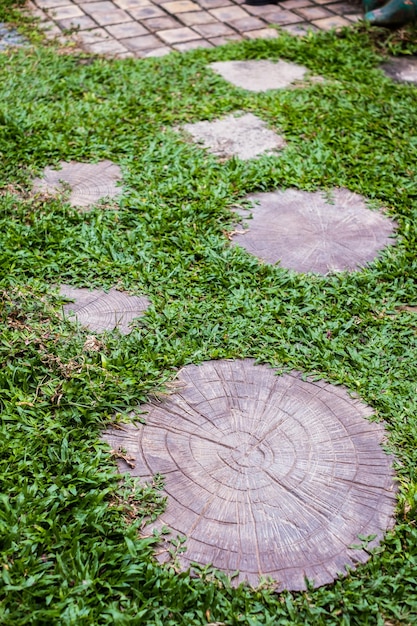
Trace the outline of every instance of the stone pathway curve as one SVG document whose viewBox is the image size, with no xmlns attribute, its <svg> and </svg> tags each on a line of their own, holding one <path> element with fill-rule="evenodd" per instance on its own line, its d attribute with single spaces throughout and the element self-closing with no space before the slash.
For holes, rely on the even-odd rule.
<svg viewBox="0 0 417 626">
<path fill-rule="evenodd" d="M 62 37 L 74 41 L 85 50 L 94 53 L 122 58 L 137 57 L 162 56 L 174 50 L 185 51 L 203 47 L 209 48 L 240 39 L 275 38 L 279 33 L 270 25 L 276 25 L 293 34 L 304 34 L 309 30 L 326 30 L 348 26 L 359 20 L 363 13 L 357 0 L 287 0 L 262 6 L 249 6 L 241 0 L 29 0 L 27 6 L 28 12 L 39 18 L 41 27 L 50 37 Z"/>
</svg>

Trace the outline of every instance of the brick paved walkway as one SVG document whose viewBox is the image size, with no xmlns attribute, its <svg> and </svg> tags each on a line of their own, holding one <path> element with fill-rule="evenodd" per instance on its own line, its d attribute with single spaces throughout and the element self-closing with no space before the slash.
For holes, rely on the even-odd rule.
<svg viewBox="0 0 417 626">
<path fill-rule="evenodd" d="M 327 30 L 350 25 L 362 17 L 362 12 L 357 0 L 344 1 L 320 0 L 284 0 L 279 3 L 255 7 L 245 4 L 243 0 L 102 0 L 95 1 L 83 0 L 30 0 L 27 5 L 30 12 L 40 18 L 40 26 L 51 36 L 64 37 L 76 42 L 84 49 L 90 52 L 123 58 L 134 57 L 163 56 L 173 50 L 184 51 L 202 47 L 213 47 L 233 40 L 277 37 L 277 31 L 269 25 L 274 24 L 293 34 L 304 34 L 309 29 Z"/>
</svg>

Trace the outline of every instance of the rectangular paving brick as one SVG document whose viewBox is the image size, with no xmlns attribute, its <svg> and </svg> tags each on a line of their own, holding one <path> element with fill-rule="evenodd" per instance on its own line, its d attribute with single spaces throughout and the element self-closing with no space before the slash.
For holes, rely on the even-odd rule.
<svg viewBox="0 0 417 626">
<path fill-rule="evenodd" d="M 215 38 L 210 38 L 209 41 L 215 46 L 220 46 L 232 41 L 240 41 L 244 38 L 239 34 L 236 33 L 232 35 L 223 36 Z"/>
<path fill-rule="evenodd" d="M 91 44 L 106 40 L 112 39 L 109 33 L 103 28 L 96 28 L 94 29 L 85 31 L 79 34 L 78 36 L 81 41 L 86 44 Z"/>
<path fill-rule="evenodd" d="M 232 4 L 233 3 L 229 0 L 198 0 L 199 6 L 205 9 L 213 9 L 219 7 L 231 6 Z"/>
<path fill-rule="evenodd" d="M 165 56 L 170 53 L 172 52 L 171 48 L 166 46 L 162 46 L 160 47 L 147 49 L 137 53 L 137 56 L 140 56 L 140 58 L 156 57 L 160 57 Z"/>
<path fill-rule="evenodd" d="M 144 6 L 151 6 L 151 4 L 150 0 L 114 0 L 115 5 L 116 5 L 120 8 L 126 10 L 133 8 L 138 8 Z"/>
<path fill-rule="evenodd" d="M 231 6 L 229 7 L 223 7 L 215 9 L 211 9 L 210 12 L 214 17 L 220 21 L 227 22 L 243 18 L 248 17 L 248 13 L 240 7 L 236 6 Z"/>
<path fill-rule="evenodd" d="M 75 17 L 57 20 L 57 24 L 62 28 L 68 30 L 74 29 L 83 30 L 91 29 L 96 27 L 97 25 L 90 17 L 83 14 L 83 15 Z"/>
<path fill-rule="evenodd" d="M 118 8 L 111 2 L 107 0 L 104 1 L 84 3 L 79 6 L 87 13 L 101 26 L 130 21 L 131 17 L 123 10 Z"/>
<path fill-rule="evenodd" d="M 64 6 L 56 7 L 50 10 L 50 16 L 57 20 L 62 19 L 81 16 L 85 14 L 78 6 L 70 5 Z"/>
<path fill-rule="evenodd" d="M 285 1 L 279 3 L 279 6 L 285 9 L 290 9 L 303 7 L 307 6 L 311 6 L 313 3 L 309 0 L 283 0 Z"/>
<path fill-rule="evenodd" d="M 123 45 L 128 49 L 135 52 L 135 51 L 148 49 L 152 47 L 160 47 L 161 43 L 158 38 L 151 34 L 133 38 L 120 40 Z"/>
<path fill-rule="evenodd" d="M 72 4 L 70 0 L 36 0 L 36 4 L 39 8 L 43 9 L 44 8 L 50 8 L 67 5 L 71 5 Z"/>
<path fill-rule="evenodd" d="M 180 27 L 180 25 L 177 20 L 173 17 L 169 16 L 163 17 L 157 17 L 148 19 L 141 22 L 148 29 L 153 32 L 163 30 Z"/>
<path fill-rule="evenodd" d="M 286 31 L 293 35 L 298 36 L 304 36 L 310 32 L 318 31 L 317 27 L 313 26 L 307 22 L 302 22 L 304 23 L 300 23 L 282 26 L 281 29 Z"/>
<path fill-rule="evenodd" d="M 158 35 L 165 43 L 170 44 L 174 44 L 192 40 L 198 38 L 198 36 L 195 31 L 187 27 L 158 31 Z"/>
<path fill-rule="evenodd" d="M 149 18 L 154 17 L 162 17 L 167 15 L 163 10 L 156 6 L 151 5 L 149 6 L 145 6 L 134 8 L 129 8 L 128 11 L 131 16 L 135 19 L 140 20 Z"/>
<path fill-rule="evenodd" d="M 87 45 L 87 49 L 91 52 L 98 54 L 108 54 L 114 56 L 123 53 L 127 52 L 127 49 L 119 42 L 112 39 L 111 40 L 103 41 L 96 43 Z"/>
<path fill-rule="evenodd" d="M 180 17 L 181 21 L 185 23 L 188 26 L 192 26 L 195 24 L 202 24 L 215 22 L 216 20 L 210 13 L 203 11 L 194 11 L 189 13 L 181 13 Z"/>
<path fill-rule="evenodd" d="M 311 21 L 331 16 L 331 12 L 327 11 L 325 8 L 316 6 L 318 7 L 308 7 L 295 9 L 295 12 L 300 15 L 306 20 Z"/>
<path fill-rule="evenodd" d="M 338 15 L 356 14 L 358 10 L 357 6 L 347 2 L 338 2 L 334 3 L 325 5 L 325 8 L 332 11 Z"/>
<path fill-rule="evenodd" d="M 303 20 L 303 18 L 297 15 L 293 12 L 288 10 L 281 10 L 277 8 L 276 10 L 272 11 L 266 16 L 265 15 L 263 19 L 269 23 L 272 24 L 284 25 L 298 22 Z"/>
<path fill-rule="evenodd" d="M 321 30 L 326 30 L 339 29 L 345 26 L 349 26 L 352 24 L 348 20 L 340 16 L 335 15 L 330 17 L 313 21 L 312 24 L 316 26 Z"/>
<path fill-rule="evenodd" d="M 207 48 L 211 48 L 214 46 L 207 41 L 203 39 L 196 40 L 173 45 L 175 50 L 183 52 L 196 49 Z"/>
<path fill-rule="evenodd" d="M 212 24 L 204 24 L 194 25 L 194 30 L 204 37 L 210 38 L 232 34 L 234 34 L 234 30 L 225 24 L 221 22 L 217 22 Z"/>
<path fill-rule="evenodd" d="M 107 26 L 107 31 L 116 39 L 122 39 L 144 35 L 149 33 L 146 28 L 134 21 L 128 22 Z"/>
<path fill-rule="evenodd" d="M 249 5 L 245 5 L 245 9 L 248 13 L 261 17 L 265 17 L 270 12 L 277 9 L 277 5 L 259 5 L 261 6 L 253 5 L 254 6 Z"/>
<path fill-rule="evenodd" d="M 251 39 L 255 39 L 259 38 L 266 39 L 270 39 L 278 37 L 278 33 L 275 29 L 269 28 L 263 28 L 265 29 L 256 30 L 245 33 L 245 37 Z"/>
<path fill-rule="evenodd" d="M 161 5 L 163 9 L 167 11 L 172 14 L 176 14 L 199 10 L 199 5 L 194 2 L 190 0 L 176 0 L 171 2 L 166 2 Z"/>
<path fill-rule="evenodd" d="M 229 25 L 236 30 L 240 32 L 245 32 L 251 30 L 259 29 L 265 27 L 265 23 L 260 19 L 253 16 L 247 16 L 247 17 L 229 22 Z"/>
</svg>

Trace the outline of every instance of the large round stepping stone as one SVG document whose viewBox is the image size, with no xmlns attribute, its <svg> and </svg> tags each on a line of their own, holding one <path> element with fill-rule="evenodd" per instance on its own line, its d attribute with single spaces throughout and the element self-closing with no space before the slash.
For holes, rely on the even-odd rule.
<svg viewBox="0 0 417 626">
<path fill-rule="evenodd" d="M 73 301 L 63 306 L 64 316 L 74 319 L 79 323 L 94 332 L 112 331 L 116 328 L 123 334 L 127 335 L 132 331 L 131 322 L 136 318 L 142 316 L 150 304 L 149 300 L 143 296 L 131 296 L 112 288 L 108 293 L 101 290 L 90 290 L 86 288 L 77 288 L 62 284 L 60 288 L 60 294 Z"/>
<path fill-rule="evenodd" d="M 95 164 L 71 162 L 67 163 L 61 163 L 62 168 L 58 170 L 48 167 L 44 169 L 43 177 L 34 179 L 33 187 L 34 191 L 46 191 L 55 194 L 69 188 L 70 192 L 69 201 L 72 206 L 87 209 L 105 197 L 114 198 L 121 194 L 121 188 L 116 183 L 122 179 L 120 167 L 107 159 Z"/>
<path fill-rule="evenodd" d="M 253 218 L 247 221 L 247 230 L 238 229 L 231 236 L 232 242 L 241 246 L 260 259 L 273 264 L 279 262 L 284 267 L 301 272 L 327 273 L 348 270 L 352 271 L 374 260 L 378 252 L 391 243 L 396 223 L 380 212 L 368 209 L 362 197 L 345 189 L 335 189 L 332 193 L 333 198 L 330 202 L 322 192 L 306 192 L 294 189 L 281 191 L 253 194 L 246 197 L 256 203 L 252 210 Z M 244 213 L 240 211 L 242 218 Z"/>
<path fill-rule="evenodd" d="M 246 359 L 238 361 L 211 361 L 199 366 L 186 366 L 180 373 L 178 390 L 161 401 L 142 406 L 146 425 L 125 425 L 104 434 L 119 460 L 120 470 L 147 479 L 158 473 L 165 477 L 164 490 L 168 497 L 166 510 L 156 523 L 157 529 L 167 525 L 174 536 L 186 536 L 186 552 L 179 555 L 179 562 L 185 569 L 194 562 L 204 565 L 210 564 L 230 574 L 239 570 L 235 583 L 246 581 L 256 586 L 262 576 L 273 577 L 279 589 L 304 590 L 306 576 L 317 586 L 332 582 L 339 574 L 370 558 L 362 543 L 364 537 L 375 536 L 369 545 L 375 546 L 382 538 L 385 530 L 393 525 L 395 487 L 392 460 L 380 447 L 384 437 L 383 427 L 366 419 L 372 415 L 372 409 L 351 397 L 345 389 L 322 382 L 304 381 L 297 372 L 278 376 L 266 365 L 254 365 L 254 361 Z"/>
<path fill-rule="evenodd" d="M 244 89 L 255 92 L 262 92 L 273 89 L 283 89 L 304 78 L 307 71 L 306 67 L 289 62 L 281 60 L 274 62 L 266 60 L 251 60 L 247 61 L 233 61 L 215 62 L 210 64 L 211 68 L 229 82 Z"/>
<path fill-rule="evenodd" d="M 399 82 L 406 82 L 417 83 L 417 57 L 408 56 L 406 57 L 396 57 L 385 63 L 381 67 L 389 77 Z"/>
<path fill-rule="evenodd" d="M 268 128 L 264 122 L 251 113 L 238 116 L 234 114 L 212 122 L 206 121 L 184 125 L 184 130 L 191 134 L 195 140 L 217 156 L 224 158 L 235 156 L 243 160 L 252 159 L 264 153 L 268 153 L 282 149 L 286 145 L 284 139 Z"/>
</svg>

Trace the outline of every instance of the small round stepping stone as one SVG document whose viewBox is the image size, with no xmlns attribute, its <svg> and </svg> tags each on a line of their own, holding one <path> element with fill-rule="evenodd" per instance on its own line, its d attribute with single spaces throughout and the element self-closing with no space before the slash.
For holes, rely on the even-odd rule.
<svg viewBox="0 0 417 626">
<path fill-rule="evenodd" d="M 62 284 L 60 288 L 60 294 L 75 302 L 63 306 L 64 316 L 74 319 L 83 326 L 95 332 L 113 331 L 116 327 L 121 334 L 128 335 L 132 330 L 130 324 L 136 318 L 142 316 L 150 304 L 149 300 L 145 297 L 131 296 L 113 288 L 107 293 L 101 290 L 90 290 L 86 288 L 77 288 Z"/>
<path fill-rule="evenodd" d="M 27 40 L 23 37 L 15 30 L 10 28 L 5 24 L 0 22 L 0 52 L 5 50 L 10 47 L 18 47 L 23 45 L 27 43 Z"/>
<path fill-rule="evenodd" d="M 36 191 L 49 192 L 55 194 L 69 188 L 71 192 L 68 200 L 72 206 L 87 209 L 103 198 L 114 198 L 121 194 L 121 189 L 116 183 L 122 180 L 121 168 L 109 160 L 104 160 L 95 164 L 71 162 L 69 163 L 61 162 L 61 169 L 57 170 L 50 167 L 45 168 L 42 178 L 35 178 L 32 188 Z"/>
<path fill-rule="evenodd" d="M 282 60 L 275 62 L 264 60 L 251 60 L 247 61 L 228 61 L 211 63 L 210 66 L 214 71 L 221 75 L 224 79 L 238 87 L 255 92 L 262 92 L 274 89 L 283 89 L 304 78 L 307 71 L 306 67 Z"/>
<path fill-rule="evenodd" d="M 207 121 L 184 125 L 184 130 L 191 134 L 195 140 L 217 156 L 224 158 L 235 156 L 243 160 L 251 159 L 266 153 L 270 153 L 284 148 L 286 144 L 284 139 L 266 126 L 265 122 L 251 113 L 248 113 L 240 116 L 232 115 L 211 122 Z"/>
<path fill-rule="evenodd" d="M 341 271 L 353 271 L 374 260 L 381 250 L 391 243 L 396 223 L 380 212 L 368 209 L 362 197 L 345 189 L 335 189 L 332 193 L 333 198 L 330 202 L 322 192 L 308 192 L 292 189 L 288 190 L 253 194 L 246 197 L 256 203 L 251 211 L 254 217 L 247 222 L 248 230 L 238 230 L 231 234 L 232 242 L 243 247 L 249 252 L 261 259 L 272 264 L 279 262 L 283 267 L 306 273 L 310 272 L 324 274 Z M 240 211 L 242 218 L 244 213 Z"/>
<path fill-rule="evenodd" d="M 146 425 L 124 425 L 105 434 L 122 471 L 147 479 L 158 473 L 165 477 L 164 490 L 168 497 L 166 510 L 156 522 L 154 528 L 168 527 L 174 535 L 186 536 L 186 552 L 179 555 L 179 562 L 185 570 L 194 562 L 215 567 L 228 573 L 240 571 L 233 584 L 245 581 L 257 586 L 261 577 L 272 577 L 279 589 L 301 590 L 306 588 L 305 577 L 318 586 L 332 582 L 339 573 L 346 574 L 346 569 L 369 559 L 369 552 L 362 549 L 360 536 L 375 535 L 372 547 L 378 544 L 386 530 L 394 524 L 395 487 L 392 459 L 381 447 L 385 434 L 383 426 L 369 421 L 372 409 L 349 395 L 345 388 L 322 382 L 305 381 L 298 372 L 278 376 L 267 365 L 255 365 L 252 359 L 235 361 L 219 360 L 184 367 L 180 372 L 177 391 L 160 401 L 142 406 Z"/>
<path fill-rule="evenodd" d="M 406 82 L 417 83 L 417 57 L 409 56 L 405 57 L 399 57 L 393 58 L 389 61 L 381 66 L 384 72 L 391 78 L 398 82 Z"/>
</svg>

